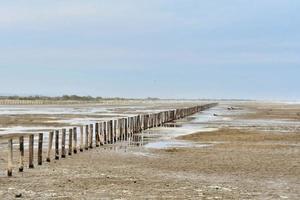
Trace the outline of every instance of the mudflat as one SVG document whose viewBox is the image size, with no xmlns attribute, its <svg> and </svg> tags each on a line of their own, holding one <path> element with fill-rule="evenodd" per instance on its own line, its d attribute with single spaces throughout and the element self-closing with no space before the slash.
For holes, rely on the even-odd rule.
<svg viewBox="0 0 300 200">
<path fill-rule="evenodd" d="M 174 147 L 155 149 L 140 147 L 112 146 L 104 148 L 95 148 L 62 160 L 47 163 L 32 170 L 27 170 L 22 173 L 15 173 L 14 177 L 8 178 L 4 176 L 0 176 L 0 199 L 12 199 L 21 194 L 24 199 L 300 199 L 300 133 L 297 126 L 292 125 L 298 123 L 297 113 L 299 112 L 300 106 L 295 105 L 260 103 L 233 103 L 220 104 L 221 108 L 232 107 L 245 111 L 238 114 L 234 111 L 230 110 L 217 115 L 221 117 L 230 118 L 230 122 L 219 122 L 217 126 L 213 122 L 209 125 L 219 127 L 216 131 L 205 132 L 201 131 L 175 138 L 195 144 L 206 144 L 201 146 Z M 250 124 L 246 125 L 243 120 L 252 120 L 273 121 L 262 126 Z M 0 158 L 6 158 L 2 151 Z"/>
</svg>

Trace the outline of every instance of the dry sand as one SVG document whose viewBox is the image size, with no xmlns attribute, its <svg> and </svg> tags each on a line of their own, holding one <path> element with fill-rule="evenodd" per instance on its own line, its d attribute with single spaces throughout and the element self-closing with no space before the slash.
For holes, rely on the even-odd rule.
<svg viewBox="0 0 300 200">
<path fill-rule="evenodd" d="M 99 148 L 87 151 L 63 160 L 55 161 L 32 170 L 26 170 L 23 174 L 15 173 L 14 178 L 0 177 L 0 199 L 14 199 L 16 194 L 22 194 L 23 199 L 300 199 L 300 133 L 296 131 L 281 132 L 276 130 L 275 124 L 272 131 L 262 132 L 238 127 L 223 128 L 217 131 L 196 133 L 178 138 L 182 140 L 212 144 L 212 146 L 204 147 L 189 147 L 158 149 L 137 148 L 131 147 L 119 149 Z M 233 112 L 232 117 L 236 119 L 252 118 L 259 119 L 288 119 L 297 120 L 297 116 L 300 106 L 293 106 L 293 110 L 288 106 L 282 105 L 250 104 L 230 104 L 252 111 L 252 114 L 237 115 Z M 272 112 L 271 117 L 268 112 Z"/>
</svg>

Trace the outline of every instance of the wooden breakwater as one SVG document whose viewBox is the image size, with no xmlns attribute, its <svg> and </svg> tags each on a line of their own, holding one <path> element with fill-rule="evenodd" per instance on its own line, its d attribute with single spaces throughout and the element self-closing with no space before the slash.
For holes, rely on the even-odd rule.
<svg viewBox="0 0 300 200">
<path fill-rule="evenodd" d="M 176 109 L 155 113 L 139 115 L 97 122 L 82 126 L 65 129 L 55 130 L 48 133 L 31 134 L 21 135 L 17 137 L 8 137 L 7 175 L 12 177 L 14 166 L 18 165 L 18 171 L 23 172 L 25 168 L 25 160 L 27 168 L 34 168 L 35 164 L 42 165 L 44 161 L 49 162 L 53 159 L 57 160 L 66 158 L 68 156 L 94 148 L 109 144 L 113 144 L 119 141 L 125 141 L 129 140 L 142 131 L 148 129 L 161 126 L 169 122 L 189 116 L 217 105 L 216 103 L 213 103 L 186 108 Z M 14 164 L 14 146 L 17 146 L 18 162 Z M 27 151 L 28 158 L 25 159 L 25 151 Z M 38 158 L 34 158 L 36 154 Z M 47 144 L 44 144 L 45 140 Z"/>
</svg>

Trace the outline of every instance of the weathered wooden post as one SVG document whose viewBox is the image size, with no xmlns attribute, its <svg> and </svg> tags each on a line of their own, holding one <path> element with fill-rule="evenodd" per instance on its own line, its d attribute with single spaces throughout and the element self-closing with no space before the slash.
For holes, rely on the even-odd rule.
<svg viewBox="0 0 300 200">
<path fill-rule="evenodd" d="M 85 150 L 88 150 L 88 146 L 89 132 L 89 127 L 87 124 L 85 127 Z"/>
<path fill-rule="evenodd" d="M 29 168 L 34 168 L 33 159 L 34 161 L 34 136 L 32 133 L 29 137 Z"/>
<path fill-rule="evenodd" d="M 124 132 L 125 129 L 124 124 L 124 120 L 125 120 L 123 117 L 120 121 L 120 126 L 121 124 L 120 131 L 121 136 L 120 136 L 122 141 L 125 141 L 125 133 L 124 135 L 125 131 Z"/>
<path fill-rule="evenodd" d="M 103 132 L 104 140 L 104 144 L 107 144 L 108 143 L 107 130 L 107 123 L 105 120 L 103 123 Z"/>
<path fill-rule="evenodd" d="M 134 117 L 130 117 L 129 120 L 129 130 L 128 137 L 131 138 L 132 137 L 133 129 L 133 121 Z"/>
<path fill-rule="evenodd" d="M 111 119 L 109 122 L 109 143 L 112 144 L 113 144 L 113 122 Z"/>
<path fill-rule="evenodd" d="M 95 146 L 98 147 L 100 146 L 100 142 L 99 131 L 99 123 L 95 123 Z"/>
<path fill-rule="evenodd" d="M 132 117 L 131 124 L 131 130 L 130 137 L 132 137 L 135 130 L 135 117 L 136 116 Z"/>
<path fill-rule="evenodd" d="M 80 126 L 80 152 L 83 152 L 83 126 Z"/>
<path fill-rule="evenodd" d="M 38 165 L 42 165 L 42 160 L 43 146 L 43 133 L 39 133 L 38 142 Z"/>
<path fill-rule="evenodd" d="M 92 150 L 93 146 L 93 131 L 94 133 L 93 128 L 93 124 L 90 124 L 89 140 L 89 148 L 91 148 Z"/>
<path fill-rule="evenodd" d="M 103 128 L 103 124 L 105 123 L 101 122 L 99 124 L 99 141 L 101 146 L 104 145 L 104 141 Z"/>
<path fill-rule="evenodd" d="M 121 119 L 120 120 L 120 140 L 123 141 L 125 140 L 124 129 L 124 118 L 123 118 Z"/>
<path fill-rule="evenodd" d="M 117 120 L 113 120 L 113 129 L 112 134 L 113 138 L 112 142 L 113 141 L 112 143 L 116 143 L 117 139 L 117 133 L 116 135 L 117 125 Z"/>
<path fill-rule="evenodd" d="M 72 149 L 73 151 L 72 146 L 73 134 L 73 130 L 71 127 L 69 130 L 69 142 L 68 155 L 72 156 L 70 155 L 72 155 Z"/>
<path fill-rule="evenodd" d="M 139 133 L 140 131 L 140 126 L 141 128 L 140 123 L 140 115 L 137 115 L 137 119 L 136 128 L 136 133 Z"/>
<path fill-rule="evenodd" d="M 49 162 L 51 161 L 50 156 L 51 158 L 52 144 L 53 140 L 53 136 L 54 132 L 52 130 L 49 134 L 48 143 L 48 148 L 47 157 L 46 161 Z"/>
<path fill-rule="evenodd" d="M 106 132 L 107 140 L 107 144 L 110 144 L 111 142 L 110 143 L 111 139 L 111 129 L 110 125 L 111 125 L 110 121 L 105 122 L 107 123 L 107 132 L 106 130 L 107 134 Z"/>
<path fill-rule="evenodd" d="M 111 120 L 111 132 L 110 130 L 111 136 L 111 144 L 115 143 L 114 142 L 114 120 Z"/>
<path fill-rule="evenodd" d="M 61 157 L 64 158 L 66 157 L 66 146 L 65 148 L 66 144 L 65 142 L 66 140 L 66 129 L 62 129 L 62 138 L 61 149 L 62 147 L 61 153 Z"/>
<path fill-rule="evenodd" d="M 56 130 L 55 133 L 55 160 L 59 160 L 59 130 Z"/>
<path fill-rule="evenodd" d="M 120 119 L 116 119 L 118 120 L 115 120 L 116 125 L 115 126 L 115 135 L 116 141 L 119 141 L 120 139 L 120 134 L 121 136 L 120 129 Z"/>
<path fill-rule="evenodd" d="M 77 129 L 75 126 L 73 129 L 73 133 L 74 143 L 73 150 L 74 154 L 77 154 Z"/>
<path fill-rule="evenodd" d="M 133 119 L 133 130 L 132 134 L 136 133 L 136 116 L 134 116 Z"/>
<path fill-rule="evenodd" d="M 19 149 L 20 155 L 19 168 L 19 172 L 23 172 L 24 168 L 24 136 L 20 136 L 19 139 Z"/>
<path fill-rule="evenodd" d="M 148 115 L 146 115 L 148 114 L 144 115 L 144 130 L 148 129 Z"/>
<path fill-rule="evenodd" d="M 140 115 L 137 115 L 136 122 L 136 133 L 139 133 L 140 131 Z"/>
<path fill-rule="evenodd" d="M 125 118 L 124 121 L 124 140 L 127 141 L 128 139 L 128 119 L 130 118 Z"/>
<path fill-rule="evenodd" d="M 7 174 L 8 176 L 12 176 L 13 166 L 13 140 L 11 137 L 8 141 L 8 159 Z"/>
<path fill-rule="evenodd" d="M 119 141 L 120 139 L 120 119 L 117 119 L 113 122 L 115 122 L 115 141 Z"/>
</svg>

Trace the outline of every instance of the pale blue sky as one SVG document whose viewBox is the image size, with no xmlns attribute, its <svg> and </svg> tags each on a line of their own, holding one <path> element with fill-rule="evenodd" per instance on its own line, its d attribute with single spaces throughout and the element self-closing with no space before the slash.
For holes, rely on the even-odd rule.
<svg viewBox="0 0 300 200">
<path fill-rule="evenodd" d="M 300 72 L 300 0 L 150 0 L 44 0 L 0 1 L 0 94 L 29 94 L 52 95 L 72 94 L 102 96 L 182 98 L 239 98 L 300 100 Z"/>
</svg>

